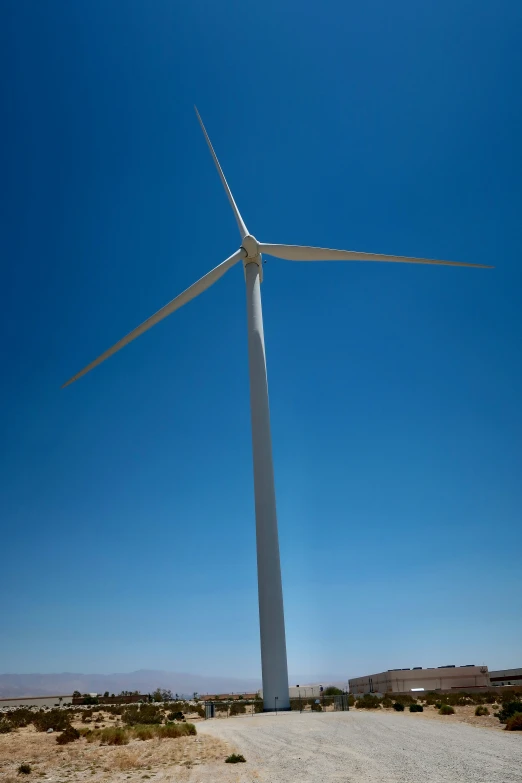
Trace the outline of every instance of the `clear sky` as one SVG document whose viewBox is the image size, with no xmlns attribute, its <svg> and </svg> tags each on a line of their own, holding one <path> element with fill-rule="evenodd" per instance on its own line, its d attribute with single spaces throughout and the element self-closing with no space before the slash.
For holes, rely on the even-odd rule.
<svg viewBox="0 0 522 783">
<path fill-rule="evenodd" d="M 353 263 L 294 264 L 267 258 L 263 296 L 290 673 L 306 676 L 322 672 L 348 676 L 397 667 L 484 663 L 493 668 L 521 666 L 522 441 L 521 262 L 522 154 L 522 7 L 519 0 L 365 2 L 266 0 L 262 3 L 154 0 L 3 0 L 0 12 L 0 68 L 2 89 L 0 255 L 2 268 L 0 424 L 1 612 L 0 672 L 129 671 L 139 667 L 256 677 L 260 673 L 244 281 L 240 265 L 201 296 L 70 388 L 59 389 L 64 381 L 238 247 L 237 228 L 192 108 L 196 102 L 248 227 L 259 239 L 493 264 L 493 271 Z"/>
</svg>

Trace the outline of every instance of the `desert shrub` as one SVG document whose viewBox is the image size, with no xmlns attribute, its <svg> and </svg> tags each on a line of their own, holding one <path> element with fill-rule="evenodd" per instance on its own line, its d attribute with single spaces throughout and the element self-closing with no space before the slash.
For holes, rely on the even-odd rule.
<svg viewBox="0 0 522 783">
<path fill-rule="evenodd" d="M 382 699 L 381 705 L 382 703 L 382 707 L 387 708 L 391 708 L 393 705 L 392 699 L 386 696 Z"/>
<path fill-rule="evenodd" d="M 111 727 L 99 730 L 99 737 L 101 744 L 114 745 L 124 745 L 128 744 L 129 740 L 128 732 L 123 728 Z"/>
<path fill-rule="evenodd" d="M 172 712 L 168 713 L 167 718 L 168 721 L 184 721 L 185 719 L 183 712 L 179 711 L 175 712 Z"/>
<path fill-rule="evenodd" d="M 495 704 L 496 702 L 496 696 L 493 694 L 485 694 L 484 697 L 484 703 L 489 704 Z"/>
<path fill-rule="evenodd" d="M 30 774 L 32 769 L 30 765 L 31 764 L 23 763 L 19 766 L 18 770 L 18 774 Z"/>
<path fill-rule="evenodd" d="M 64 745 L 79 739 L 80 737 L 80 732 L 70 724 L 62 733 L 57 736 L 56 740 L 59 745 Z"/>
<path fill-rule="evenodd" d="M 140 707 L 136 706 L 128 707 L 124 712 L 122 718 L 123 722 L 130 726 L 140 724 L 153 725 L 162 723 L 163 717 L 161 710 L 157 706 L 150 704 L 144 704 Z"/>
<path fill-rule="evenodd" d="M 63 731 L 70 726 L 70 713 L 58 709 L 52 709 L 47 712 L 39 712 L 33 714 L 33 722 L 37 731 L 46 732 L 49 728 L 53 728 L 56 731 Z"/>
<path fill-rule="evenodd" d="M 214 706 L 216 712 L 227 712 L 228 710 L 228 705 L 224 703 L 220 702 L 215 702 Z M 183 713 L 178 713 L 181 714 Z"/>
<path fill-rule="evenodd" d="M 230 705 L 230 716 L 232 716 L 240 714 L 245 714 L 246 712 L 246 706 L 242 703 L 234 702 L 234 703 Z"/>
<path fill-rule="evenodd" d="M 246 760 L 243 755 L 234 753 L 229 756 L 225 759 L 225 763 L 237 763 L 246 762 Z"/>
<path fill-rule="evenodd" d="M 444 703 L 448 704 L 452 706 L 465 706 L 469 704 L 474 703 L 472 698 L 470 698 L 468 694 L 464 693 L 451 693 L 449 694 L 445 694 L 443 699 Z"/>
<path fill-rule="evenodd" d="M 455 711 L 454 707 L 448 704 L 444 703 L 444 705 L 443 703 L 438 711 L 440 715 L 450 715 L 455 713 Z"/>
<path fill-rule="evenodd" d="M 168 738 L 175 738 L 183 736 L 192 736 L 198 734 L 194 723 L 171 723 L 155 727 L 156 736 L 161 739 Z"/>
<path fill-rule="evenodd" d="M 500 693 L 498 699 L 502 704 L 508 703 L 514 701 L 522 701 L 522 688 L 516 687 L 510 687 L 510 688 Z"/>
<path fill-rule="evenodd" d="M 196 713 L 199 717 L 204 718 L 205 716 L 205 709 L 203 706 L 199 705 L 195 707 L 194 707 L 192 711 Z M 242 704 L 243 707 L 245 707 L 245 704 Z"/>
<path fill-rule="evenodd" d="M 15 728 L 12 723 L 8 720 L 1 718 L 0 721 L 0 734 L 5 734 L 10 732 Z"/>
<path fill-rule="evenodd" d="M 86 723 L 91 722 L 93 715 L 93 710 L 84 710 L 86 711 L 82 711 L 81 721 Z"/>
<path fill-rule="evenodd" d="M 478 705 L 475 710 L 475 716 L 485 716 L 490 714 L 489 710 L 486 706 Z"/>
<path fill-rule="evenodd" d="M 324 688 L 323 695 L 325 696 L 329 696 L 342 695 L 343 691 L 340 689 L 334 686 L 330 686 L 325 689 Z"/>
<path fill-rule="evenodd" d="M 144 741 L 152 739 L 155 735 L 155 726 L 147 725 L 138 725 L 133 727 L 133 733 L 137 740 L 138 739 Z"/>
<path fill-rule="evenodd" d="M 92 733 L 92 730 L 89 728 L 83 728 L 83 727 L 78 730 L 81 737 L 86 737 Z"/>
<path fill-rule="evenodd" d="M 290 702 L 290 709 L 296 711 L 294 710 L 299 710 L 303 708 L 304 707 L 304 703 L 299 699 L 291 699 Z"/>
<path fill-rule="evenodd" d="M 393 709 L 396 711 L 404 711 L 405 709 L 404 704 L 403 704 L 400 702 L 394 702 L 393 705 Z"/>
<path fill-rule="evenodd" d="M 414 712 L 423 712 L 424 707 L 420 704 L 415 704 L 415 703 L 409 705 L 409 711 L 413 713 Z"/>
<path fill-rule="evenodd" d="M 514 715 L 507 719 L 506 723 L 505 730 L 512 731 L 522 731 L 522 713 L 515 713 Z"/>
<path fill-rule="evenodd" d="M 349 694 L 348 697 L 348 706 L 353 707 L 355 703 L 355 698 L 353 694 Z"/>
<path fill-rule="evenodd" d="M 380 698 L 376 696 L 369 694 L 365 694 L 364 696 L 358 699 L 355 703 L 355 707 L 357 708 L 372 709 L 380 707 Z"/>
<path fill-rule="evenodd" d="M 393 694 L 393 697 L 394 701 L 402 704 L 405 706 L 410 704 L 416 702 L 416 699 L 415 699 L 411 696 L 407 694 Z"/>
<path fill-rule="evenodd" d="M 34 715 L 33 711 L 27 708 L 17 708 L 17 709 L 8 711 L 7 715 L 8 719 L 14 728 L 25 727 L 33 721 Z"/>
<path fill-rule="evenodd" d="M 311 710 L 314 711 L 318 711 L 316 712 L 322 711 L 322 707 L 321 704 L 317 704 L 314 700 L 311 705 Z"/>
<path fill-rule="evenodd" d="M 498 712 L 494 713 L 495 717 L 499 719 L 501 723 L 505 723 L 513 716 L 518 713 L 522 713 L 522 701 L 512 701 L 502 705 L 502 709 Z"/>
</svg>

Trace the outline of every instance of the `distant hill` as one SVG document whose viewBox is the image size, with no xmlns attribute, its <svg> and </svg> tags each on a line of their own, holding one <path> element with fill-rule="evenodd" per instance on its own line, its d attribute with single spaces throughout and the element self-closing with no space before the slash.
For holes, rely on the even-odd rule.
<svg viewBox="0 0 522 783">
<path fill-rule="evenodd" d="M 123 690 L 137 690 L 142 693 L 148 693 L 159 687 L 169 689 L 174 693 L 191 694 L 195 691 L 202 694 L 209 693 L 239 692 L 246 691 L 253 692 L 261 688 L 261 680 L 252 678 L 240 678 L 209 676 L 187 673 L 180 673 L 157 670 L 139 670 L 131 673 L 99 674 L 65 673 L 47 674 L 0 674 L 0 698 L 72 694 L 76 689 L 82 693 L 97 692 L 119 693 Z M 338 676 L 322 677 L 321 676 L 292 676 L 290 684 L 313 682 L 335 683 L 343 679 Z"/>
</svg>

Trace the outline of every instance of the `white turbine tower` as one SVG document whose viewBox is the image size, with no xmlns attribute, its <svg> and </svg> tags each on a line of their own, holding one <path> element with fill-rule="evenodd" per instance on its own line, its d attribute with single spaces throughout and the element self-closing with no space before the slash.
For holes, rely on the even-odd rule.
<svg viewBox="0 0 522 783">
<path fill-rule="evenodd" d="M 65 383 L 64 387 L 74 382 L 156 324 L 200 294 L 212 285 L 239 261 L 243 263 L 246 283 L 247 317 L 253 459 L 256 526 L 259 609 L 264 711 L 289 709 L 289 697 L 285 630 L 272 454 L 266 362 L 260 287 L 262 280 L 262 253 L 292 261 L 367 261 L 491 268 L 483 265 L 311 247 L 258 242 L 249 232 L 235 202 L 200 116 L 196 108 L 196 113 L 238 225 L 241 239 L 240 247 L 227 259 L 209 272 Z"/>
</svg>

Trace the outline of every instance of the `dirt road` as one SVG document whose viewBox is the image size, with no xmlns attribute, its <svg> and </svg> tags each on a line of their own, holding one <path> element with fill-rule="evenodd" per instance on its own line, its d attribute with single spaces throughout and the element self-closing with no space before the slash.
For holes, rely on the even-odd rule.
<svg viewBox="0 0 522 783">
<path fill-rule="evenodd" d="M 437 720 L 417 720 L 413 714 L 375 713 L 354 710 L 346 713 L 281 713 L 277 717 L 272 714 L 201 723 L 197 730 L 223 740 L 247 758 L 247 764 L 213 766 L 212 780 L 266 783 L 408 783 L 522 783 L 522 738 L 521 734 L 476 728 L 460 723 L 445 724 Z M 192 771 L 191 782 L 206 780 L 201 769 Z"/>
</svg>

